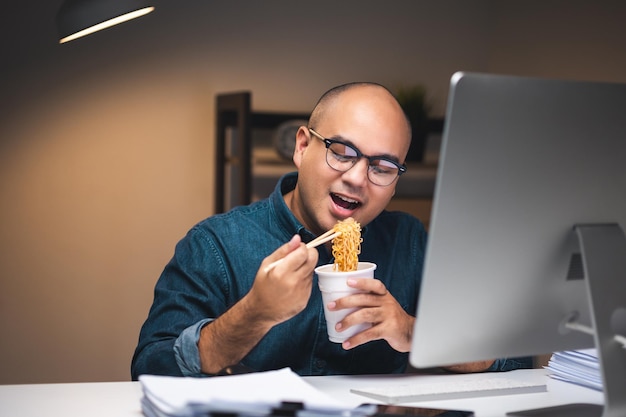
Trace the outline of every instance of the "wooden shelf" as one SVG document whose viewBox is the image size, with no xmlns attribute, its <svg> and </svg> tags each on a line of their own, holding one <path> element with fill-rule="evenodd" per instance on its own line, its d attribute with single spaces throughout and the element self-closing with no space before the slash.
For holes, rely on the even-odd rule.
<svg viewBox="0 0 626 417">
<path fill-rule="evenodd" d="M 224 212 L 235 206 L 249 204 L 253 198 L 253 189 L 252 130 L 257 129 L 274 129 L 284 122 L 296 119 L 308 119 L 308 114 L 285 112 L 254 112 L 251 108 L 251 92 L 240 92 L 220 94 L 216 96 L 216 122 L 217 128 L 215 150 L 216 159 L 215 164 L 215 213 Z"/>
</svg>

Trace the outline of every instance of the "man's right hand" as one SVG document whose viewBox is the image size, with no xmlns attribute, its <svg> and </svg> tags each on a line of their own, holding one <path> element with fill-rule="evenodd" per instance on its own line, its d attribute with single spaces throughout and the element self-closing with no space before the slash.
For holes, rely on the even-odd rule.
<svg viewBox="0 0 626 417">
<path fill-rule="evenodd" d="M 318 253 L 316 249 L 310 249 L 302 242 L 299 235 L 294 235 L 290 241 L 280 247 L 263 261 L 250 291 L 246 297 L 248 306 L 257 311 L 260 317 L 277 324 L 287 320 L 299 313 L 305 308 L 310 298 L 313 274 L 318 258 Z M 266 273 L 265 269 L 270 263 L 283 259 Z"/>
<path fill-rule="evenodd" d="M 245 296 L 222 315 L 204 327 L 201 331 L 198 346 L 202 371 L 209 374 L 214 374 L 224 367 L 240 362 L 273 326 L 289 319 L 303 310 L 307 304 L 311 293 L 313 272 L 318 260 L 318 250 L 308 248 L 302 243 L 299 235 L 295 235 L 292 239 L 263 260 L 251 289 Z M 265 268 L 271 263 L 280 259 L 284 259 L 266 273 Z"/>
</svg>

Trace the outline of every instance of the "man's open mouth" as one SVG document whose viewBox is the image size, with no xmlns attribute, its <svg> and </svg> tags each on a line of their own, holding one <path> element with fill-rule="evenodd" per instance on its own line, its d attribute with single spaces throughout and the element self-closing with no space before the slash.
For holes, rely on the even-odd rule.
<svg viewBox="0 0 626 417">
<path fill-rule="evenodd" d="M 331 197 L 334 203 L 339 206 L 345 209 L 349 210 L 353 210 L 355 209 L 361 205 L 361 203 L 355 200 L 344 197 L 331 193 Z"/>
</svg>

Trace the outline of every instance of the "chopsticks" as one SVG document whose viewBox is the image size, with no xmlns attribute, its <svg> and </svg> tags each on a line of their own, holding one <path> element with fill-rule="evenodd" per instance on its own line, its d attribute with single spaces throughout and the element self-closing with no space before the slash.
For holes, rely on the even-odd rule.
<svg viewBox="0 0 626 417">
<path fill-rule="evenodd" d="M 306 248 L 314 248 L 333 239 L 341 234 L 341 232 L 336 232 L 332 229 L 319 236 L 306 244 Z M 285 258 L 280 258 L 282 259 L 277 260 L 268 265 L 264 270 L 265 273 L 268 273 Z"/>
<path fill-rule="evenodd" d="M 314 248 L 320 245 L 333 239 L 341 234 L 341 232 L 336 232 L 332 229 L 319 236 L 306 244 L 307 249 L 308 248 Z"/>
</svg>

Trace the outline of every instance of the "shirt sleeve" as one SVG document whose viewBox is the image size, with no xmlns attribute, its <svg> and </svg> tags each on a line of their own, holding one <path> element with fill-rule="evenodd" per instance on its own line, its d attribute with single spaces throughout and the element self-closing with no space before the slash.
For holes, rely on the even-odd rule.
<svg viewBox="0 0 626 417">
<path fill-rule="evenodd" d="M 214 319 L 204 319 L 191 326 L 187 327 L 179 336 L 174 343 L 174 353 L 177 364 L 180 369 L 183 376 L 198 376 L 202 374 L 199 353 L 198 345 L 201 329 Z"/>
<path fill-rule="evenodd" d="M 517 369 L 528 369 L 533 367 L 533 361 L 532 357 L 522 357 L 518 358 L 513 358 L 497 359 L 487 371 L 488 372 L 498 372 L 509 371 Z"/>
<path fill-rule="evenodd" d="M 155 286 L 153 302 L 148 316 L 141 329 L 138 343 L 131 365 L 131 375 L 134 380 L 141 374 L 180 376 L 188 373 L 199 374 L 199 355 L 197 349 L 197 341 L 200 330 L 206 321 L 217 317 L 227 308 L 225 296 L 227 290 L 224 286 L 221 253 L 215 246 L 211 236 L 195 228 L 177 244 L 174 255 L 165 268 Z"/>
</svg>

